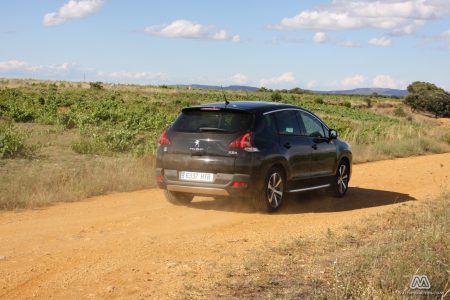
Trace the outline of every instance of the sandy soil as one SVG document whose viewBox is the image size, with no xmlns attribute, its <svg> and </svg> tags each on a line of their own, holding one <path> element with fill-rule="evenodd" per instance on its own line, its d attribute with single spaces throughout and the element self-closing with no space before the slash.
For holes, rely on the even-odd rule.
<svg viewBox="0 0 450 300">
<path fill-rule="evenodd" d="M 439 195 L 450 184 L 450 153 L 368 163 L 355 166 L 348 195 L 342 199 L 335 199 L 322 192 L 296 194 L 278 214 L 262 214 L 253 212 L 247 204 L 215 201 L 210 198 L 195 198 L 193 203 L 187 207 L 171 205 L 165 200 L 161 191 L 156 189 L 102 196 L 75 203 L 62 203 L 43 209 L 0 213 L 0 299 L 58 299 L 123 298 L 128 299 L 177 297 L 182 289 L 191 282 L 207 282 L 224 271 L 223 266 L 240 265 L 244 257 L 265 245 L 275 244 L 282 240 L 300 236 L 312 236 L 363 220 L 367 216 L 385 211 L 406 202 L 415 205 L 425 199 Z"/>
</svg>

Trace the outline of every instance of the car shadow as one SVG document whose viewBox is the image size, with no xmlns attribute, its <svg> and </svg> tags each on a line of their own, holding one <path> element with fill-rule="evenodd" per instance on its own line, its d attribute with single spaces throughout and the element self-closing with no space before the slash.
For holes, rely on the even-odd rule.
<svg viewBox="0 0 450 300">
<path fill-rule="evenodd" d="M 278 214 L 318 213 L 347 211 L 388 205 L 416 200 L 415 198 L 407 194 L 389 191 L 369 189 L 356 187 L 350 187 L 347 192 L 346 196 L 342 198 L 337 198 L 330 196 L 327 192 L 322 190 L 306 192 L 289 195 L 283 206 L 277 213 Z M 189 204 L 189 207 L 197 209 L 237 212 L 248 213 L 256 213 L 250 202 L 240 201 L 238 199 L 232 200 L 225 198 L 218 199 L 202 197 L 203 198 L 195 198 L 193 202 Z"/>
</svg>

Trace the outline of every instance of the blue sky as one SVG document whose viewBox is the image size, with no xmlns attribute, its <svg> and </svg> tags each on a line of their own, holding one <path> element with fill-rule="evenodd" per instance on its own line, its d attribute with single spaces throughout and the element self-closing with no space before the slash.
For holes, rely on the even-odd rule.
<svg viewBox="0 0 450 300">
<path fill-rule="evenodd" d="M 405 88 L 411 81 L 419 80 L 431 82 L 450 90 L 450 0 L 371 0 L 279 1 L 234 0 L 222 1 L 180 1 L 63 0 L 45 1 L 17 0 L 0 3 L 0 78 L 32 78 L 81 81 L 85 75 L 87 81 L 96 81 L 149 84 L 188 84 L 192 83 L 222 85 L 238 84 L 276 88 L 290 88 L 297 87 L 321 90 L 373 87 Z"/>
</svg>

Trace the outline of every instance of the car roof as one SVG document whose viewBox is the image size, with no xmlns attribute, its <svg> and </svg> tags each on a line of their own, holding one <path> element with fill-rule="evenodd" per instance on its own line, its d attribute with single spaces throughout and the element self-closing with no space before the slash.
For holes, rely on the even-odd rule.
<svg viewBox="0 0 450 300">
<path fill-rule="evenodd" d="M 230 101 L 228 105 L 224 102 L 209 103 L 201 105 L 189 107 L 182 110 L 191 110 L 202 108 L 215 108 L 235 110 L 239 110 L 254 113 L 263 113 L 269 111 L 281 109 L 292 108 L 296 109 L 300 108 L 297 106 L 281 103 L 269 102 L 259 101 Z"/>
</svg>

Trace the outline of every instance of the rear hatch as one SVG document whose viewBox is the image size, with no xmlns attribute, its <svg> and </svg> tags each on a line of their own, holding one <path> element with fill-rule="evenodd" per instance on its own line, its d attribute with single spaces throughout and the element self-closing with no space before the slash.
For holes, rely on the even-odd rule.
<svg viewBox="0 0 450 300">
<path fill-rule="evenodd" d="M 234 168 L 236 156 L 239 151 L 229 148 L 230 143 L 250 130 L 253 122 L 253 115 L 245 111 L 233 109 L 212 107 L 197 107 L 184 109 L 181 114 L 174 123 L 168 132 L 168 136 L 170 143 L 163 155 L 163 168 L 172 170 L 217 173 L 234 173 Z"/>
</svg>

